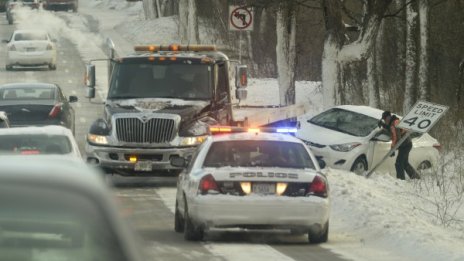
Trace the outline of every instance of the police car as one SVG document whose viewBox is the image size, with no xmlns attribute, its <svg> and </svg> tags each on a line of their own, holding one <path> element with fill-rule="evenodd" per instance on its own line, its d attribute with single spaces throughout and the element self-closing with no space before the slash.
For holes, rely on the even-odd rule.
<svg viewBox="0 0 464 261">
<path fill-rule="evenodd" d="M 308 233 L 309 243 L 322 243 L 328 240 L 330 204 L 328 180 L 321 171 L 316 159 L 301 141 L 290 135 L 278 132 L 297 131 L 292 129 L 246 129 L 238 127 L 219 127 L 210 127 L 212 135 L 205 140 L 190 160 L 179 157 L 170 159 L 172 165 L 186 168 L 178 177 L 175 213 L 175 232 L 184 233 L 185 240 L 202 240 L 206 230 L 213 228 L 276 229 L 287 229 L 294 233 Z M 278 133 L 268 133 L 273 130 Z"/>
</svg>

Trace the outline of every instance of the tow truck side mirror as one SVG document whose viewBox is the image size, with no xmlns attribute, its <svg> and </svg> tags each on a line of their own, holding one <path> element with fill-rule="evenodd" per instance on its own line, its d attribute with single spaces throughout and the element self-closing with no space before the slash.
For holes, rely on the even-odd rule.
<svg viewBox="0 0 464 261">
<path fill-rule="evenodd" d="M 243 88 L 247 87 L 247 66 L 245 65 L 237 65 L 236 68 L 236 77 L 235 82 L 236 88 Z"/>
<path fill-rule="evenodd" d="M 88 88 L 87 89 L 86 97 L 89 98 L 94 98 L 95 96 L 95 65 L 91 64 L 87 64 L 86 66 L 85 75 L 85 84 Z"/>
<path fill-rule="evenodd" d="M 247 78 L 248 80 L 247 73 L 247 66 L 245 65 L 237 65 L 236 68 L 236 77 L 235 81 L 236 89 L 236 98 L 239 100 L 245 100 L 247 97 L 247 88 L 246 90 L 247 84 Z"/>
</svg>

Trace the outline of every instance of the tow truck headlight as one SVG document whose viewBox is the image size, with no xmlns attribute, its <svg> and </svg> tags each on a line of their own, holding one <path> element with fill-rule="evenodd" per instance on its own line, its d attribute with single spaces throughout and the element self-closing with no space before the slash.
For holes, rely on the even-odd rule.
<svg viewBox="0 0 464 261">
<path fill-rule="evenodd" d="M 106 136 L 97 135 L 93 134 L 88 134 L 87 139 L 90 143 L 99 144 L 108 144 L 108 141 Z"/>
<path fill-rule="evenodd" d="M 348 143 L 344 144 L 330 145 L 330 148 L 336 151 L 344 152 L 348 152 L 361 145 L 361 143 Z"/>
<path fill-rule="evenodd" d="M 183 146 L 193 146 L 201 144 L 207 137 L 206 135 L 202 135 L 204 136 L 186 137 L 180 137 L 180 145 Z"/>
</svg>

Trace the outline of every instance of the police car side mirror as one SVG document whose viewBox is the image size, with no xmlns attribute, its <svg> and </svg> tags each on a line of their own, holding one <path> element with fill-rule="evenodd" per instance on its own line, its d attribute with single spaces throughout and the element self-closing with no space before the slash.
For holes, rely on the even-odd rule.
<svg viewBox="0 0 464 261">
<path fill-rule="evenodd" d="M 175 167 L 185 168 L 187 166 L 187 162 L 185 158 L 177 156 L 173 157 L 170 160 L 171 165 Z"/>
</svg>

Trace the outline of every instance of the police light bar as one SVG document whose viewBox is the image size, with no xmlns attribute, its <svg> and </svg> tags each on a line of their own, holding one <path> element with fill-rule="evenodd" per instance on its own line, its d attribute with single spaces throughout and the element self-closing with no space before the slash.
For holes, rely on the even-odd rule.
<svg viewBox="0 0 464 261">
<path fill-rule="evenodd" d="M 193 52 L 208 51 L 215 51 L 217 50 L 215 45 L 186 45 L 172 44 L 170 45 L 152 45 L 134 46 L 134 50 L 137 52 L 149 52 L 170 51 L 174 51 L 172 52 L 181 51 L 189 51 Z"/>
<path fill-rule="evenodd" d="M 209 129 L 211 134 L 213 134 L 236 133 L 246 132 L 253 133 L 265 132 L 268 133 L 282 133 L 293 134 L 297 132 L 297 128 L 274 128 L 270 127 L 252 128 L 239 127 L 223 126 L 211 126 Z"/>
</svg>

